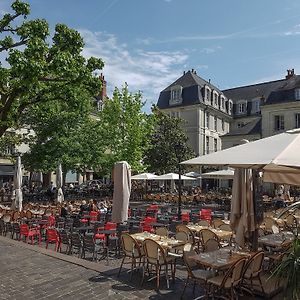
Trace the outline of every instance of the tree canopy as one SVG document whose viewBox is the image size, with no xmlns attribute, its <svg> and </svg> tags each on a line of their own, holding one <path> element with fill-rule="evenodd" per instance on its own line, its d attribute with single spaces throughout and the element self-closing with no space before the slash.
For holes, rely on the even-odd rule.
<svg viewBox="0 0 300 300">
<path fill-rule="evenodd" d="M 101 134 L 105 148 L 103 153 L 99 157 L 101 160 L 102 171 L 109 175 L 115 162 L 125 160 L 130 164 L 133 170 L 137 172 L 141 171 L 145 168 L 143 164 L 143 157 L 148 145 L 147 137 L 151 129 L 150 117 L 142 111 L 144 104 L 142 100 L 142 94 L 139 92 L 133 94 L 128 91 L 127 84 L 121 89 L 115 88 L 112 99 L 109 100 L 105 103 L 104 108 L 99 115 L 99 134 Z"/>
<path fill-rule="evenodd" d="M 38 115 L 43 121 L 43 112 L 48 119 L 48 113 L 53 114 L 71 110 L 74 114 L 78 111 L 81 115 L 88 100 L 99 92 L 101 85 L 100 80 L 94 75 L 94 71 L 103 67 L 103 60 L 94 58 L 85 59 L 81 54 L 84 43 L 79 33 L 63 24 L 57 24 L 52 39 L 50 37 L 49 28 L 46 20 L 40 19 L 30 20 L 26 19 L 30 13 L 30 5 L 18 0 L 11 3 L 12 13 L 5 14 L 0 21 L 0 52 L 5 53 L 6 62 L 1 61 L 0 70 L 0 138 L 10 128 L 17 128 L 25 125 L 32 126 L 36 121 L 32 116 Z"/>
<path fill-rule="evenodd" d="M 148 171 L 160 174 L 179 171 L 178 166 L 180 161 L 186 160 L 194 156 L 193 150 L 191 148 L 188 143 L 188 138 L 183 130 L 181 126 L 183 119 L 172 117 L 154 108 L 153 110 L 154 118 L 154 129 L 149 136 L 149 147 L 145 153 L 144 163 L 148 166 Z"/>
</svg>

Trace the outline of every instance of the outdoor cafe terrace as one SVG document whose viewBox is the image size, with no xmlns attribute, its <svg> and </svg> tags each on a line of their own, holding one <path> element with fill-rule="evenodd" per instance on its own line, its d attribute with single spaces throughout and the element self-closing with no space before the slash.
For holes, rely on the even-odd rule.
<svg viewBox="0 0 300 300">
<path fill-rule="evenodd" d="M 159 202 L 155 204 L 143 203 L 139 206 L 128 208 L 128 220 L 120 224 L 111 222 L 111 212 L 101 212 L 97 209 L 90 211 L 81 200 L 74 201 L 72 213 L 61 218 L 61 205 L 40 205 L 36 203 L 25 204 L 21 212 L 15 211 L 4 205 L 0 205 L 0 234 L 7 238 L 31 244 L 35 247 L 44 247 L 68 256 L 73 256 L 99 264 L 104 264 L 118 269 L 117 279 L 136 289 L 147 287 L 163 294 L 171 291 L 177 294 L 176 298 L 187 298 L 205 295 L 211 296 L 226 295 L 232 298 L 236 295 L 247 295 L 265 298 L 279 294 L 285 282 L 276 277 L 270 277 L 271 273 L 282 259 L 294 240 L 294 232 L 299 228 L 300 210 L 296 209 L 291 213 L 287 212 L 280 217 L 271 210 L 265 212 L 263 221 L 259 229 L 259 247 L 257 252 L 247 248 L 241 249 L 236 243 L 228 218 L 216 217 L 210 209 L 201 208 L 196 211 L 183 210 L 180 221 L 175 210 Z M 191 288 L 193 283 L 198 287 L 195 291 Z"/>
</svg>

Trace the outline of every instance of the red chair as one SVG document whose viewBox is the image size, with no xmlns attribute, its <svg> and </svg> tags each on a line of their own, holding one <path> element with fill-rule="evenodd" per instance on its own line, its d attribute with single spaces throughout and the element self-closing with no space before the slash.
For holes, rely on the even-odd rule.
<svg viewBox="0 0 300 300">
<path fill-rule="evenodd" d="M 211 223 L 212 217 L 212 210 L 210 209 L 201 209 L 200 214 L 200 218 L 201 220 L 205 220 L 209 222 L 210 223 Z"/>
<path fill-rule="evenodd" d="M 54 227 L 56 222 L 55 217 L 54 215 L 50 215 L 48 218 L 48 226 L 50 227 Z"/>
<path fill-rule="evenodd" d="M 94 240 L 95 240 L 105 241 L 105 234 L 104 234 L 100 232 L 104 230 L 104 226 L 100 226 L 96 228 L 95 229 Z"/>
<path fill-rule="evenodd" d="M 98 217 L 99 213 L 98 211 L 91 211 L 90 214 L 90 221 L 98 221 Z"/>
<path fill-rule="evenodd" d="M 190 217 L 189 213 L 182 213 L 181 216 L 181 220 L 184 222 L 190 222 Z"/>
<path fill-rule="evenodd" d="M 28 242 L 28 238 L 31 238 L 31 242 L 33 246 L 33 240 L 35 236 L 36 238 L 37 236 L 39 245 L 40 245 L 41 241 L 41 236 L 40 229 L 39 227 L 33 228 L 28 228 L 30 227 L 26 224 L 21 224 L 20 227 L 20 233 L 19 238 L 21 241 L 22 236 L 25 237 L 25 241 L 26 243 Z"/>
<path fill-rule="evenodd" d="M 132 216 L 132 212 L 131 208 L 128 208 L 128 217 L 131 217 Z"/>
<path fill-rule="evenodd" d="M 104 230 L 116 230 L 117 228 L 117 224 L 113 222 L 107 222 L 104 226 Z"/>
<path fill-rule="evenodd" d="M 84 224 L 82 225 L 87 225 L 89 221 L 90 215 L 88 212 L 84 212 L 83 215 L 84 216 L 80 219 L 80 223 Z"/>
<path fill-rule="evenodd" d="M 58 231 L 56 229 L 52 229 L 48 228 L 46 232 L 46 249 L 48 248 L 48 244 L 51 243 L 55 243 L 55 251 L 59 251 L 58 250 L 60 246 L 60 239 Z"/>
</svg>

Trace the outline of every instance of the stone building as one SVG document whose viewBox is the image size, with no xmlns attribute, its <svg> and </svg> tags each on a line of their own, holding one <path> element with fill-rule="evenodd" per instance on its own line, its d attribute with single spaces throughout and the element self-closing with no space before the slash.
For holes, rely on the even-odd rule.
<svg viewBox="0 0 300 300">
<path fill-rule="evenodd" d="M 231 147 L 240 144 L 242 139 L 254 140 L 277 134 L 287 130 L 300 127 L 300 76 L 295 74 L 294 69 L 287 70 L 287 74 L 284 79 L 245 86 L 224 90 L 223 93 L 233 101 L 233 117 L 230 126 L 229 132 L 222 137 L 222 141 L 223 149 Z"/>
<path fill-rule="evenodd" d="M 184 128 L 188 136 L 191 145 L 197 156 L 220 150 L 222 145 L 220 136 L 229 133 L 229 125 L 232 120 L 232 116 L 233 102 L 220 90 L 209 81 L 203 79 L 197 75 L 196 71 L 193 69 L 190 71 L 184 72 L 182 76 L 161 92 L 157 104 L 158 108 L 163 111 L 174 117 L 179 117 L 184 120 Z"/>
</svg>

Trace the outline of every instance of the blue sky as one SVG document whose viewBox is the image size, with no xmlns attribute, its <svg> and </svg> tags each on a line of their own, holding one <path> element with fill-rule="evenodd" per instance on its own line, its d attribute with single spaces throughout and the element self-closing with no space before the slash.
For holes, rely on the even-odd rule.
<svg viewBox="0 0 300 300">
<path fill-rule="evenodd" d="M 88 57 L 92 55 L 103 58 L 105 62 L 104 74 L 108 82 L 110 94 L 114 86 L 121 87 L 126 81 L 131 91 L 141 90 L 147 103 L 146 110 L 157 101 L 160 91 L 182 75 L 182 71 L 194 68 L 200 76 L 222 89 L 265 81 L 280 79 L 284 77 L 288 68 L 295 68 L 295 73 L 300 74 L 300 0 L 126 0 L 29 0 L 32 12 L 31 17 L 47 19 L 53 31 L 55 23 L 63 23 L 80 31 L 86 44 L 83 54 Z M 10 0 L 0 0 L 0 14 L 9 11 Z"/>
</svg>

